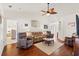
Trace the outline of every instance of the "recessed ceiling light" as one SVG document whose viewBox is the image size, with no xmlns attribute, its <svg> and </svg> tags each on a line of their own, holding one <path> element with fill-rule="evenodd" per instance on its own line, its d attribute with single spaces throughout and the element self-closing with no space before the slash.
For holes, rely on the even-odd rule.
<svg viewBox="0 0 79 59">
<path fill-rule="evenodd" d="M 12 8 L 12 5 L 7 6 L 10 8 Z"/>
</svg>

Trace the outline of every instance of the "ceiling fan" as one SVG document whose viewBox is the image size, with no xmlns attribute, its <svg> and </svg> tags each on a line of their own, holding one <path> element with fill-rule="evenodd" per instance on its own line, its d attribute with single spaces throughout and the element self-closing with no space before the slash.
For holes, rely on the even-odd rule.
<svg viewBox="0 0 79 59">
<path fill-rule="evenodd" d="M 51 3 L 47 3 L 47 11 L 41 10 L 43 16 L 44 15 L 48 15 L 53 14 L 57 14 L 57 11 L 56 13 L 54 8 L 50 8 L 49 5 Z"/>
</svg>

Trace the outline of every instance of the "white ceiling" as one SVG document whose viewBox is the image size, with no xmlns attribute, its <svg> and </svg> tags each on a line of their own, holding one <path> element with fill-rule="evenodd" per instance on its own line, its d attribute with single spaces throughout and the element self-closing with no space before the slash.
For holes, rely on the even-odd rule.
<svg viewBox="0 0 79 59">
<path fill-rule="evenodd" d="M 6 3 L 2 4 L 2 6 L 5 16 L 9 18 L 9 17 L 12 18 L 24 17 L 31 18 L 38 18 L 42 17 L 40 12 L 42 11 L 40 10 L 46 10 L 47 6 L 47 4 L 45 3 Z M 50 4 L 50 6 L 55 8 L 58 14 L 56 15 L 66 15 L 75 13 L 79 13 L 78 8 L 79 10 L 79 4 L 71 4 L 67 3 L 63 4 L 65 3 L 62 4 L 58 3 L 60 4 L 56 3 L 52 3 L 54 4 Z M 7 7 L 10 5 L 12 5 L 12 8 Z M 45 16 L 44 15 L 44 17 L 45 17 Z"/>
<path fill-rule="evenodd" d="M 5 11 L 6 10 L 9 11 L 7 10 L 12 11 L 25 12 L 37 12 L 43 9 L 46 9 L 47 7 L 47 5 L 46 4 L 36 3 L 11 3 L 13 4 L 9 3 L 10 4 L 6 3 L 8 4 L 2 4 Z M 12 5 L 12 8 L 7 7 L 10 5 Z"/>
<path fill-rule="evenodd" d="M 47 7 L 47 4 L 45 3 L 4 3 L 3 5 L 2 3 L 2 8 L 3 6 L 4 10 L 11 11 L 18 11 L 31 12 L 39 12 L 37 11 L 41 12 L 39 11 L 44 9 L 45 11 Z M 50 6 L 56 8 L 58 10 L 62 10 L 66 11 L 66 12 L 71 10 L 72 11 L 74 9 L 78 9 L 79 8 L 79 4 L 75 3 L 69 3 L 71 4 L 67 3 L 60 3 L 62 4 L 58 3 L 52 3 L 54 4 L 50 4 Z M 10 5 L 12 5 L 12 8 L 7 7 Z"/>
</svg>

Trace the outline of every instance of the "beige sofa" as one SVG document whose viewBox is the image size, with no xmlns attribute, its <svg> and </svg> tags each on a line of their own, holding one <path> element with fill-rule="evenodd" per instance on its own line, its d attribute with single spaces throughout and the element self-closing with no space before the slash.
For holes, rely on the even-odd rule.
<svg viewBox="0 0 79 59">
<path fill-rule="evenodd" d="M 38 42 L 43 40 L 44 36 L 42 32 L 32 32 L 32 36 L 33 42 Z"/>
</svg>

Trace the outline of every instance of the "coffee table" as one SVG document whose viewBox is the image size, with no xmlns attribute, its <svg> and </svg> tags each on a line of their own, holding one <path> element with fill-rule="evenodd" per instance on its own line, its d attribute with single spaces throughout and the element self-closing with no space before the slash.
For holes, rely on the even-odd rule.
<svg viewBox="0 0 79 59">
<path fill-rule="evenodd" d="M 47 43 L 49 47 L 51 43 L 52 45 L 52 41 L 54 44 L 54 39 L 52 38 L 43 38 L 43 39 L 46 45 Z"/>
</svg>

